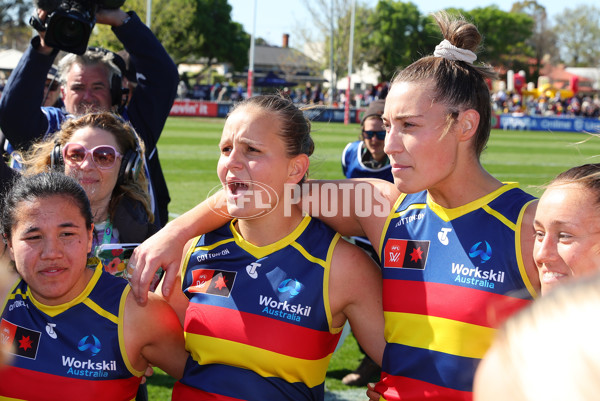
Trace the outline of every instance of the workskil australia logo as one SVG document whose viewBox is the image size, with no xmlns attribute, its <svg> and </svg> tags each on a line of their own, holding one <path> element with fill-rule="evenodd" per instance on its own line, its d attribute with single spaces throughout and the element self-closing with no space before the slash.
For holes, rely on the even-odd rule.
<svg viewBox="0 0 600 401">
<path fill-rule="evenodd" d="M 67 368 L 67 374 L 75 376 L 86 377 L 107 378 L 111 372 L 117 371 L 116 360 L 108 360 L 86 359 L 70 356 L 62 355 L 62 363 L 63 367 Z M 93 334 L 82 337 L 78 343 L 77 348 L 81 353 L 94 357 L 100 353 L 102 349 L 101 341 Z"/>
<path fill-rule="evenodd" d="M 496 284 L 504 283 L 505 277 L 505 272 L 494 268 L 484 269 L 477 265 L 478 263 L 483 264 L 489 261 L 492 256 L 492 246 L 486 241 L 481 241 L 474 244 L 470 249 L 468 254 L 473 260 L 475 267 L 468 267 L 461 263 L 452 263 L 452 273 L 456 275 L 454 281 L 475 286 L 491 288 L 494 288 Z"/>
<path fill-rule="evenodd" d="M 271 315 L 272 316 L 299 322 L 304 317 L 310 316 L 311 310 L 311 306 L 304 305 L 300 303 L 293 303 L 288 301 L 300 294 L 306 287 L 297 280 L 289 278 L 284 280 L 278 285 L 277 290 L 281 295 L 281 298 L 275 298 L 271 296 L 259 295 L 259 304 L 264 307 L 262 313 Z"/>
</svg>

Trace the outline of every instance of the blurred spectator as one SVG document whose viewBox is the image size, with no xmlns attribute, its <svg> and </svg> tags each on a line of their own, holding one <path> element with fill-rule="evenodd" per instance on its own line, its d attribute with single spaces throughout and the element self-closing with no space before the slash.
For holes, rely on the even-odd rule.
<svg viewBox="0 0 600 401">
<path fill-rule="evenodd" d="M 43 107 L 54 107 L 61 108 L 65 106 L 60 97 L 60 83 L 56 67 L 53 66 L 48 73 L 44 89 Z"/>
</svg>

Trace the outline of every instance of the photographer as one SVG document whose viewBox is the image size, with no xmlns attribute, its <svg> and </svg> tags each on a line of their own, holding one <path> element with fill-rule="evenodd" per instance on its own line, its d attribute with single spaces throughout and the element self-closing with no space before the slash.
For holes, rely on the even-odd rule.
<svg viewBox="0 0 600 401">
<path fill-rule="evenodd" d="M 61 63 L 65 68 L 60 72 L 61 92 L 65 106 L 61 109 L 53 107 L 39 107 L 42 103 L 46 78 L 59 50 L 48 46 L 44 40 L 46 32 L 40 31 L 38 36 L 34 37 L 9 79 L 0 102 L 0 127 L 13 148 L 25 150 L 35 141 L 60 129 L 60 124 L 71 115 L 79 115 L 92 111 L 118 111 L 124 119 L 129 120 L 146 145 L 145 154 L 152 191 L 156 221 L 159 226 L 166 224 L 168 217 L 167 208 L 170 198 L 158 157 L 156 146 L 176 95 L 178 80 L 177 68 L 154 34 L 145 26 L 134 12 L 126 12 L 120 9 L 101 9 L 96 12 L 96 23 L 109 25 L 130 56 L 130 60 L 137 73 L 137 85 L 127 106 L 122 106 L 121 73 L 109 59 L 114 56 L 108 51 L 106 57 L 98 57 L 99 51 L 88 50 L 81 56 L 69 53 Z M 37 13 L 40 20 L 44 22 L 50 13 L 38 8 Z"/>
</svg>

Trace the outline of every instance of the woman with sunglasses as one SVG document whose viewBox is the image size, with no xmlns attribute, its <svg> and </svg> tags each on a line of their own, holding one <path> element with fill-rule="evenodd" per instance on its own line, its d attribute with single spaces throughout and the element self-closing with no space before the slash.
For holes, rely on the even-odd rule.
<svg viewBox="0 0 600 401">
<path fill-rule="evenodd" d="M 370 103 L 361 120 L 361 135 L 359 140 L 350 143 L 345 147 L 342 157 L 342 166 L 343 172 L 346 178 L 379 178 L 393 183 L 391 168 L 388 156 L 384 153 L 384 147 L 386 132 L 381 117 L 383 113 L 385 103 L 385 99 L 379 99 Z"/>
<path fill-rule="evenodd" d="M 145 174 L 138 174 L 144 167 L 143 157 L 135 160 L 143 151 L 143 146 L 132 127 L 117 116 L 111 113 L 92 113 L 66 121 L 61 130 L 49 139 L 33 146 L 32 150 L 23 157 L 27 173 L 39 173 L 53 168 L 75 178 L 85 190 L 91 203 L 94 223 L 94 247 L 108 243 L 140 243 L 158 230 L 152 223 L 154 221 Z"/>
</svg>

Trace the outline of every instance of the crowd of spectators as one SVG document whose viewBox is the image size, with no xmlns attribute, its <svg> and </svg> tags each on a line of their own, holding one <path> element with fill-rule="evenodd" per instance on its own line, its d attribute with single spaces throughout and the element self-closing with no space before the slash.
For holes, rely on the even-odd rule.
<svg viewBox="0 0 600 401">
<path fill-rule="evenodd" d="M 492 94 L 492 102 L 493 108 L 496 113 L 505 114 L 513 113 L 530 115 L 545 116 L 576 116 L 590 118 L 600 118 L 600 97 L 598 94 L 592 95 L 585 95 L 579 94 L 569 98 L 562 98 L 558 90 L 554 96 L 546 96 L 545 94 L 537 98 L 531 95 L 523 96 L 517 93 L 508 93 L 501 90 Z"/>
</svg>

